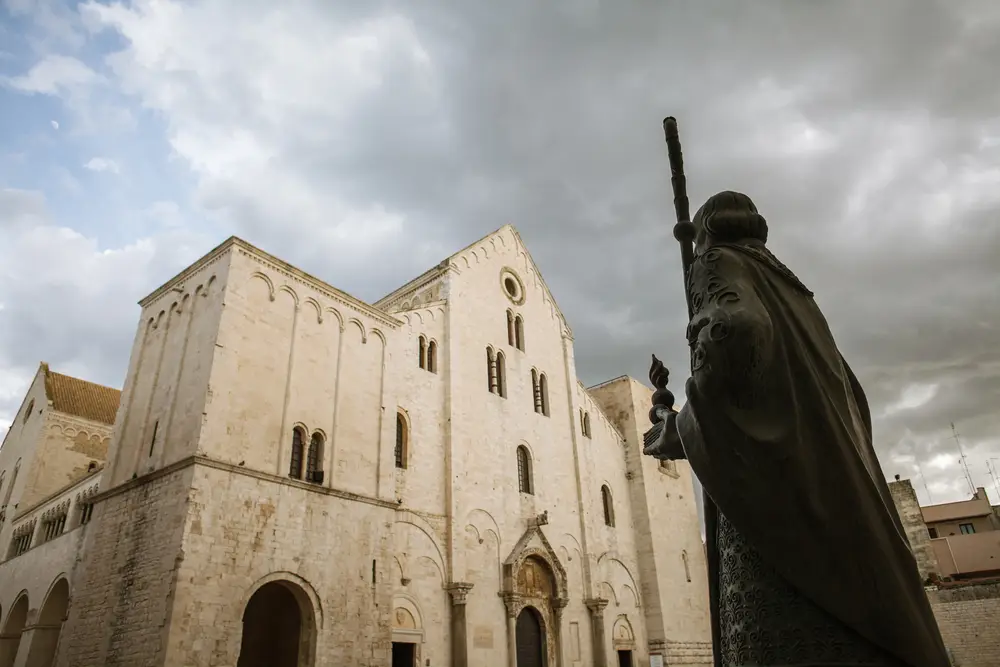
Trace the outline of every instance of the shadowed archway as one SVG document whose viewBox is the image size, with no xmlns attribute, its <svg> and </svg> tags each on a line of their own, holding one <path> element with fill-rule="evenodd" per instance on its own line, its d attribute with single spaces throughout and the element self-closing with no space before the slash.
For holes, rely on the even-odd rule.
<svg viewBox="0 0 1000 667">
<path fill-rule="evenodd" d="M 21 641 L 22 634 L 26 624 L 29 607 L 29 601 L 26 594 L 21 594 L 11 607 L 0 631 L 0 667 L 13 667 Z"/>
<path fill-rule="evenodd" d="M 315 641 L 315 619 L 311 603 L 305 592 L 295 583 L 283 579 L 266 583 L 256 590 L 247 603 L 243 616 L 243 631 L 237 667 L 312 667 Z"/>
<path fill-rule="evenodd" d="M 62 626 L 67 614 L 70 594 L 68 581 L 64 577 L 60 577 L 51 588 L 46 597 L 32 631 L 31 647 L 26 663 L 26 667 L 52 667 L 55 662 L 56 654 Z"/>
</svg>

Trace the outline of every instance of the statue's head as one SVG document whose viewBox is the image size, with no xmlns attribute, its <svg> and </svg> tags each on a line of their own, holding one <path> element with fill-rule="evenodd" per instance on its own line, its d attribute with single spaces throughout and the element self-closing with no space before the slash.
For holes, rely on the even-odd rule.
<svg viewBox="0 0 1000 667">
<path fill-rule="evenodd" d="M 757 242 L 766 244 L 768 229 L 765 218 L 759 214 L 755 205 L 747 195 L 731 191 L 724 191 L 710 197 L 696 213 L 693 222 L 696 233 L 694 242 L 696 253 L 700 254 L 716 243 Z"/>
</svg>

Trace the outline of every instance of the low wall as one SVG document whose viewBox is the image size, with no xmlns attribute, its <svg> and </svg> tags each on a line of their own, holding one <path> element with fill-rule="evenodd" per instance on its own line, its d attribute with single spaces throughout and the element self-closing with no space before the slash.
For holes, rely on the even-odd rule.
<svg viewBox="0 0 1000 667">
<path fill-rule="evenodd" d="M 939 625 L 945 643 L 951 652 L 955 667 L 997 667 L 1000 663 L 1000 578 L 988 581 L 945 584 L 928 589 L 927 593 Z"/>
</svg>

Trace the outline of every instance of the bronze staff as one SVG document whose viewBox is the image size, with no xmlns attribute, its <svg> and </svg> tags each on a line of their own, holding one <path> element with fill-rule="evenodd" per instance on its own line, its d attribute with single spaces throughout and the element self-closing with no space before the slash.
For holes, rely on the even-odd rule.
<svg viewBox="0 0 1000 667">
<path fill-rule="evenodd" d="M 694 316 L 690 291 L 688 287 L 690 269 L 694 259 L 693 244 L 695 229 L 690 219 L 689 204 L 686 188 L 686 177 L 684 173 L 683 158 L 676 119 L 672 116 L 664 119 L 663 124 L 668 152 L 675 211 L 677 221 L 673 228 L 673 235 L 680 245 L 684 283 L 684 290 L 689 320 Z M 719 622 L 717 523 L 717 507 L 707 492 L 703 490 L 703 506 L 705 525 L 706 553 L 709 579 L 709 595 L 713 652 L 716 667 L 721 665 L 720 629 Z M 662 367 L 654 356 L 654 366 L 649 375 L 658 390 L 666 391 L 666 372 L 654 379 L 656 365 Z M 673 408 L 672 397 L 668 405 Z"/>
</svg>

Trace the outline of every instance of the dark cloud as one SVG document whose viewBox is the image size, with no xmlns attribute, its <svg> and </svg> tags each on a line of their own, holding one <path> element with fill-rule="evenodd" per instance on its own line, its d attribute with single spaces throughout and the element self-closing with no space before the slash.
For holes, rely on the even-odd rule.
<svg viewBox="0 0 1000 667">
<path fill-rule="evenodd" d="M 998 252 L 1000 118 L 991 66 L 1000 58 L 1000 14 L 990 2 L 783 2 L 615 3 L 592 0 L 568 2 L 442 3 L 416 9 L 411 3 L 304 3 L 278 11 L 265 5 L 250 19 L 242 3 L 220 1 L 188 21 L 160 22 L 150 13 L 87 15 L 119 32 L 132 50 L 112 61 L 115 77 L 139 102 L 162 115 L 174 148 L 194 169 L 199 205 L 256 244 L 370 301 L 505 222 L 518 226 L 575 332 L 580 377 L 587 384 L 625 373 L 644 379 L 651 351 L 670 363 L 678 390 L 685 374 L 684 307 L 661 119 L 667 113 L 678 117 L 685 149 L 692 211 L 715 190 L 736 189 L 751 194 L 770 223 L 773 250 L 815 291 L 841 347 L 868 391 L 876 419 L 876 439 L 887 473 L 916 474 L 904 457 L 916 450 L 938 497 L 965 493 L 959 468 L 930 465 L 955 452 L 949 424 L 955 421 L 981 469 L 990 455 L 1000 456 L 1000 418 L 994 416 L 1000 385 Z M 377 35 L 359 51 L 338 40 L 355 29 Z M 922 395 L 933 395 L 927 403 L 907 409 L 904 398 Z M 213 156 L 228 152 L 246 157 L 217 165 Z M 268 10 L 271 32 L 252 28 Z"/>
</svg>

